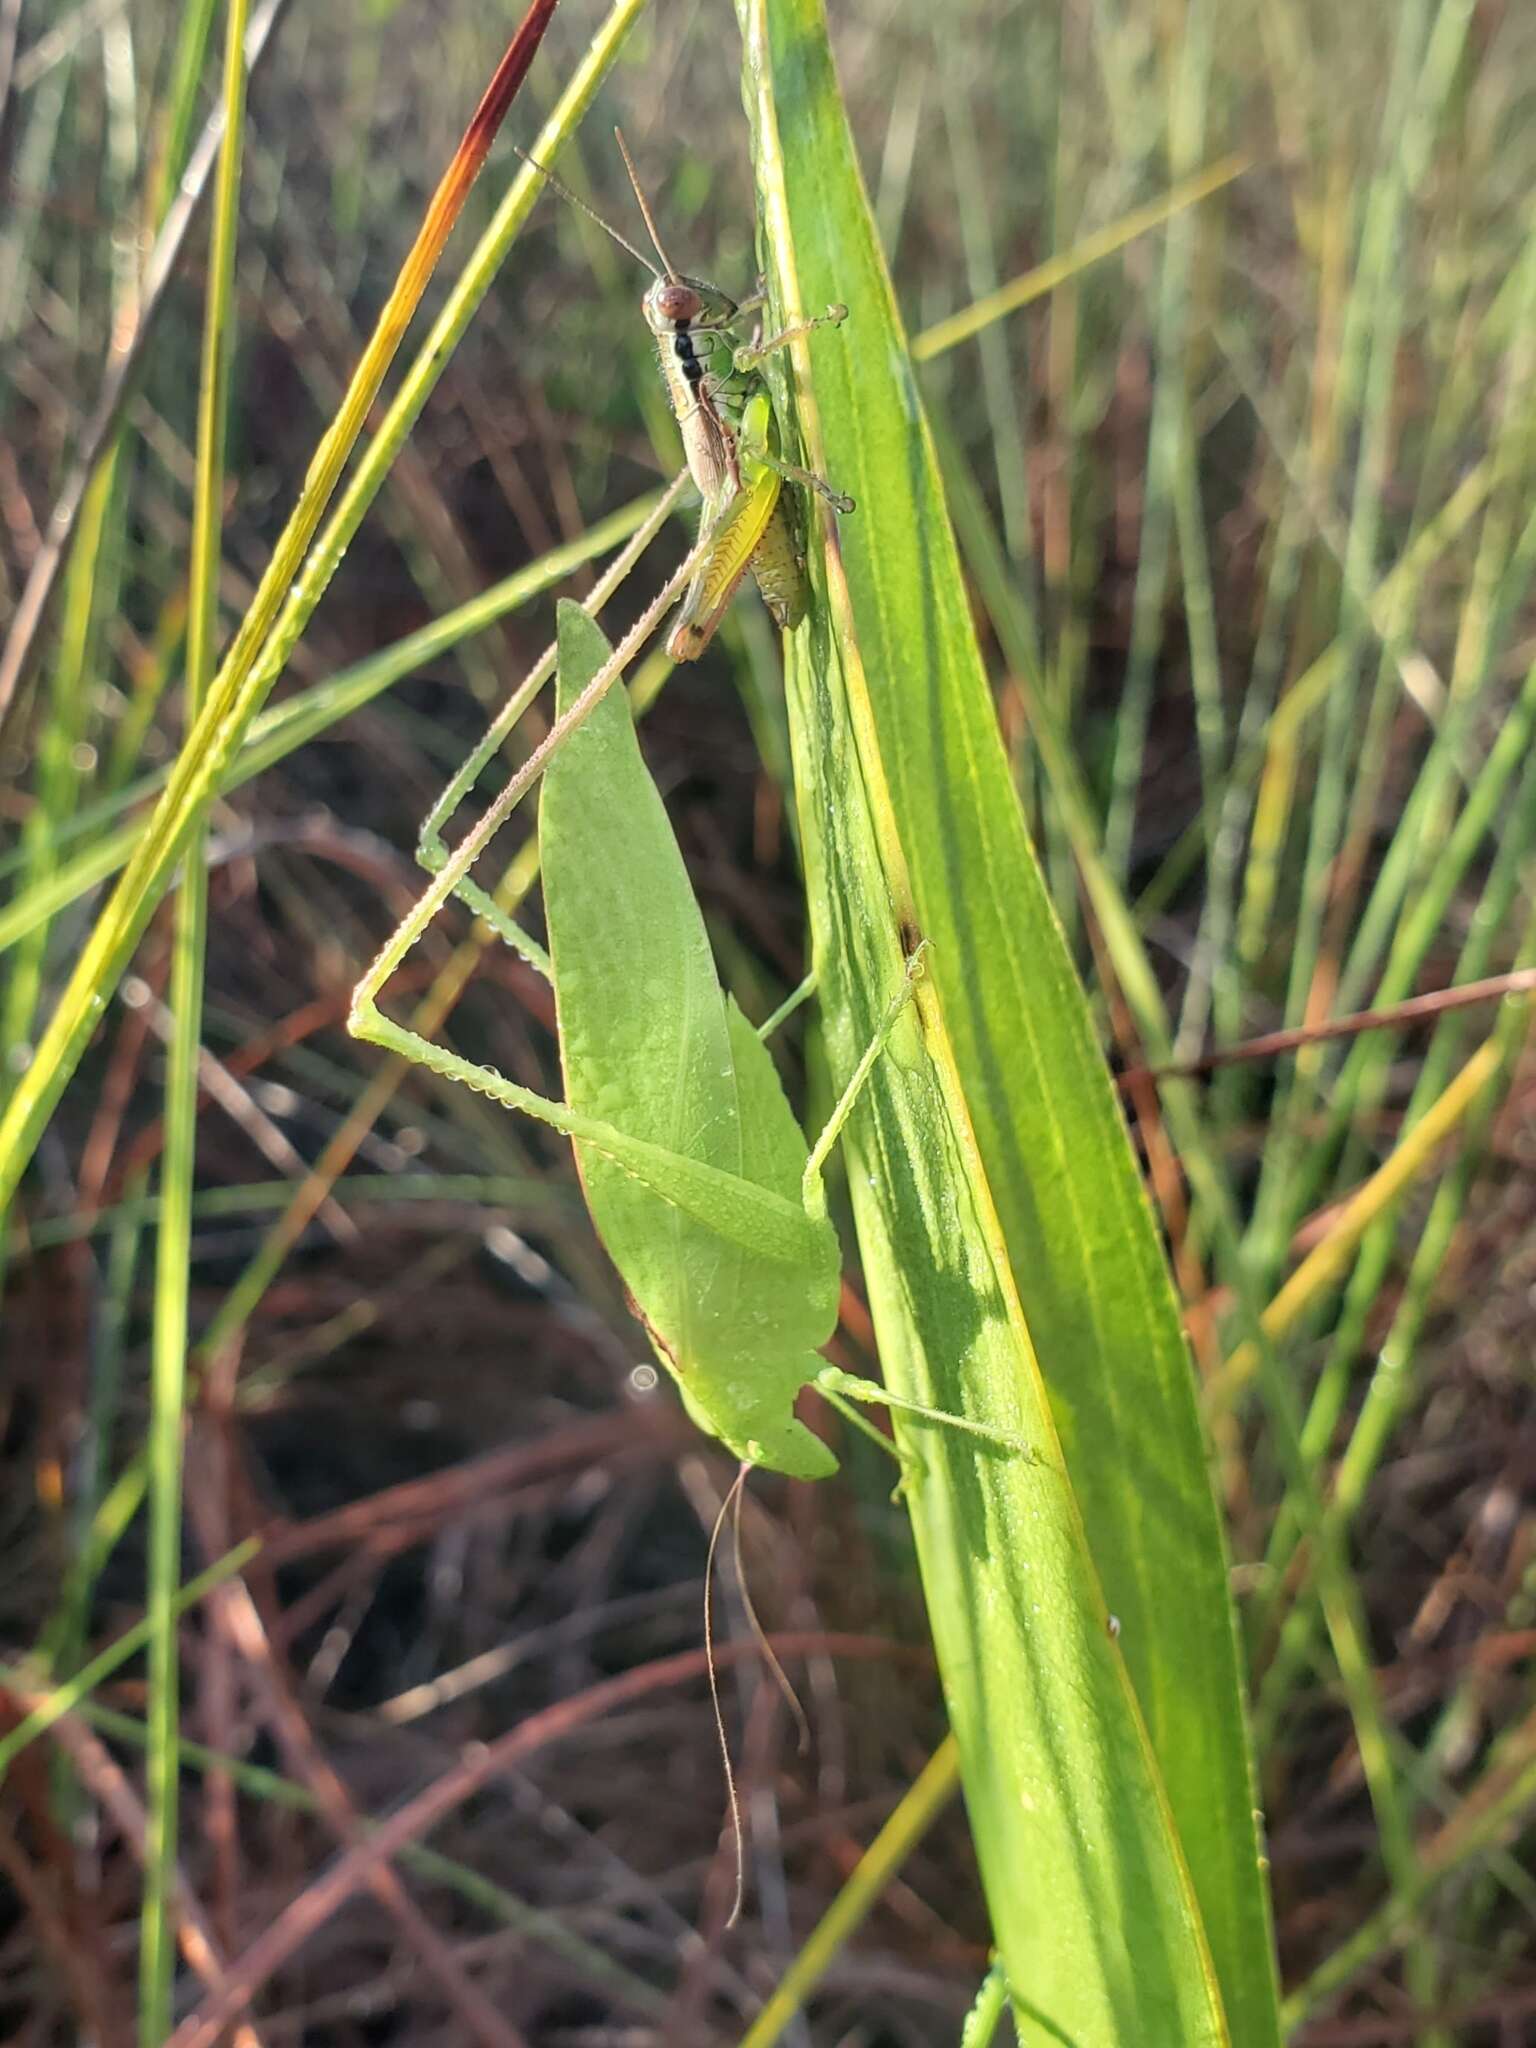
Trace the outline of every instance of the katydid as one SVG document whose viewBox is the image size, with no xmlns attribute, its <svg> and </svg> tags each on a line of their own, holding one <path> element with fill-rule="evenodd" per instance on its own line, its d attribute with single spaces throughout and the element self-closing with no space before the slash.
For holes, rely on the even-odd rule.
<svg viewBox="0 0 1536 2048">
<path fill-rule="evenodd" d="M 587 611 L 566 601 L 558 612 L 558 717 L 547 740 L 462 845 L 370 969 L 353 998 L 351 1030 L 570 1135 L 592 1217 L 664 1367 L 674 1375 L 692 1418 L 744 1462 L 809 1480 L 836 1470 L 834 1455 L 793 1413 L 803 1386 L 901 1409 L 1021 1451 L 1017 1440 L 916 1405 L 828 1365 L 817 1353 L 836 1327 L 841 1255 L 822 1189 L 825 1161 L 870 1071 L 899 1029 L 918 1037 L 908 1012 L 924 966 L 919 942 L 880 1026 L 816 1145 L 807 1147 L 762 1040 L 720 986 L 698 905 L 658 793 L 641 758 L 625 693 L 609 689 L 628 647 L 614 655 Z M 540 851 L 551 976 L 555 991 L 566 1100 L 548 1099 L 391 1022 L 376 1006 L 381 987 L 541 767 Z"/>
<path fill-rule="evenodd" d="M 621 131 L 614 131 L 661 270 L 539 163 L 532 166 L 654 276 L 641 301 L 671 405 L 681 431 L 687 465 L 701 498 L 699 539 L 710 544 L 689 586 L 667 645 L 676 661 L 694 660 L 706 649 L 749 567 L 776 622 L 786 631 L 802 623 L 808 600 L 804 550 L 782 485 L 790 480 L 820 495 L 836 512 L 852 513 L 855 503 L 818 477 L 786 460 L 769 389 L 757 365 L 801 334 L 842 323 L 848 308 L 835 304 L 822 316 L 794 324 L 768 339 L 740 346 L 730 338 L 733 326 L 764 303 L 760 294 L 739 303 L 708 281 L 677 272 L 663 244 Z"/>
</svg>

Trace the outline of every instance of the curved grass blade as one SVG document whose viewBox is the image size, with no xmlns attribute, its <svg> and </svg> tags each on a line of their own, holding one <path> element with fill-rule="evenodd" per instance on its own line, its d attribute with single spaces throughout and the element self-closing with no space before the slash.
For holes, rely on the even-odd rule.
<svg viewBox="0 0 1536 2048">
<path fill-rule="evenodd" d="M 832 592 L 845 577 L 850 629 L 834 636 L 863 657 L 840 666 L 823 615 L 796 640 L 790 677 L 797 780 L 829 1043 L 837 1065 L 896 962 L 891 923 L 907 915 L 934 946 L 925 1020 L 945 1102 L 925 1101 L 919 1072 L 878 1080 L 853 1132 L 851 1185 L 887 1376 L 906 1393 L 1013 1427 L 1042 1444 L 1041 1474 L 922 1441 L 933 1482 L 915 1500 L 920 1552 L 995 1930 L 1015 1987 L 1064 2039 L 1221 2039 L 1260 2044 L 1277 2040 L 1274 1969 L 1223 1548 L 1176 1302 L 1086 1005 L 1027 843 L 986 685 L 921 404 L 841 107 L 819 0 L 742 0 L 772 273 L 785 319 L 834 299 L 852 308 L 846 336 L 813 344 L 819 438 L 802 403 L 807 458 L 859 502 L 838 532 Z M 1186 1871 L 1199 1907 L 1186 1924 L 1172 1908 Z M 1105 1623 L 1098 1589 L 1120 1632 L 1096 1654 L 1088 1635 Z M 1201 2005 L 1206 1942 L 1222 1990 Z M 979 1249 L 969 1268 L 956 1248 L 963 1224 Z M 1012 1375 L 1023 1421 L 1000 1412 Z M 993 1643 L 994 1623 L 1012 1617 L 1012 1648 Z"/>
</svg>

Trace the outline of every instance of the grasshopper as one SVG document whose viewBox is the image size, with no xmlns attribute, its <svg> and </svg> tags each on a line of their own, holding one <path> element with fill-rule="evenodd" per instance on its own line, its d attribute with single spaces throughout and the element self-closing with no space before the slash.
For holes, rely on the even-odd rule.
<svg viewBox="0 0 1536 2048">
<path fill-rule="evenodd" d="M 708 544 L 685 595 L 667 644 L 675 661 L 696 660 L 711 640 L 749 568 L 776 623 L 787 632 L 802 623 L 809 602 L 804 549 L 783 485 L 789 480 L 819 495 L 838 513 L 851 513 L 855 502 L 818 476 L 786 460 L 769 390 L 758 365 L 801 335 L 843 322 L 848 308 L 834 304 L 821 316 L 792 324 L 771 337 L 739 346 L 730 330 L 765 303 L 761 291 L 739 303 L 711 282 L 678 272 L 668 256 L 621 131 L 615 136 L 661 269 L 542 165 L 527 159 L 557 190 L 653 275 L 642 301 L 642 312 L 655 344 L 663 381 L 683 439 L 687 467 L 701 498 L 699 542 Z"/>
<path fill-rule="evenodd" d="M 759 364 L 801 334 L 843 322 L 848 310 L 840 305 L 742 348 L 731 341 L 732 325 L 765 303 L 761 291 L 739 304 L 710 282 L 680 274 L 667 256 L 624 138 L 616 128 L 616 138 L 661 269 L 538 160 L 519 150 L 532 169 L 653 275 L 641 304 L 687 455 L 687 464 L 597 585 L 587 605 L 594 615 L 623 581 L 691 478 L 702 499 L 698 535 L 686 561 L 620 647 L 591 693 L 594 702 L 618 676 L 681 588 L 684 594 L 667 645 L 672 660 L 694 660 L 707 648 L 745 574 L 750 568 L 774 619 L 786 632 L 801 624 L 809 601 L 804 551 L 783 483 L 797 482 L 846 515 L 855 503 L 819 477 L 784 460 L 772 399 Z M 451 860 L 443 830 L 557 664 L 552 645 L 513 693 L 424 820 L 418 848 L 420 863 L 436 875 Z M 452 890 L 536 968 L 548 970 L 543 951 L 467 872 L 475 853 L 455 861 Z M 481 821 L 486 841 L 519 800 L 548 756 L 542 751 L 498 801 L 497 817 Z"/>
</svg>

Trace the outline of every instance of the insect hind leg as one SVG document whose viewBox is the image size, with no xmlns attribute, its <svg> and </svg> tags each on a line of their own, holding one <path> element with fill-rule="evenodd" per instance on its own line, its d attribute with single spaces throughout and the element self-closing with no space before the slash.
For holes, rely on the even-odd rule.
<svg viewBox="0 0 1536 2048">
<path fill-rule="evenodd" d="M 824 1216 L 827 1206 L 822 1174 L 827 1159 L 894 1028 L 915 995 L 917 985 L 926 970 L 929 941 L 921 939 L 908 958 L 903 979 L 808 1157 L 802 1180 L 802 1200 L 808 1214 Z"/>
<path fill-rule="evenodd" d="M 423 821 L 416 851 L 417 862 L 430 874 L 439 875 L 453 858 L 444 834 L 448 823 L 502 749 L 510 733 L 556 667 L 557 648 L 553 642 L 510 695 L 476 747 L 453 776 Z M 595 617 L 621 584 L 672 510 L 689 479 L 686 468 L 678 473 L 594 585 L 584 607 Z M 476 913 L 511 948 L 549 979 L 548 956 L 492 893 L 464 872 L 453 882 L 452 893 Z"/>
<path fill-rule="evenodd" d="M 856 511 L 856 501 L 850 496 L 839 491 L 825 479 L 763 448 L 753 447 L 751 451 L 754 458 L 786 480 L 796 483 L 820 496 L 834 511 L 845 515 Z"/>
</svg>

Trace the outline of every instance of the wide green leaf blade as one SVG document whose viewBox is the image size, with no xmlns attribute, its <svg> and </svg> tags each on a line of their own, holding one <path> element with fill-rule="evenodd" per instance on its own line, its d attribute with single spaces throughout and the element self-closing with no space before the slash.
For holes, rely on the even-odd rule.
<svg viewBox="0 0 1536 2048">
<path fill-rule="evenodd" d="M 931 1003 L 955 1067 L 946 1141 L 881 1077 L 852 1136 L 854 1201 L 887 1377 L 905 1393 L 985 1416 L 998 1394 L 974 1375 L 1019 1373 L 1023 1434 L 1035 1439 L 1033 1362 L 1003 1309 L 1013 1288 L 1035 1350 L 1068 1486 L 1029 1501 L 1036 1477 L 923 1440 L 960 1489 L 921 1488 L 914 1517 L 988 1896 L 1016 1990 L 1073 2040 L 1205 2038 L 1187 2018 L 1154 2025 L 1155 1999 L 1191 1998 L 1207 1942 L 1234 2041 L 1277 2040 L 1272 1949 L 1224 1554 L 1174 1294 L 1085 1002 L 1026 838 L 989 698 L 918 391 L 843 115 L 819 0 L 741 0 L 772 281 L 785 317 L 846 301 L 847 328 L 812 341 L 815 411 L 800 405 L 808 458 L 859 503 L 839 528 L 832 597 L 845 577 L 850 635 L 822 619 L 809 673 L 805 629 L 794 652 L 791 698 L 801 814 L 829 1041 L 840 1072 L 891 985 L 892 961 L 870 957 L 874 889 L 886 927 L 905 918 L 932 941 Z M 1000 1227 L 995 1285 L 947 1266 L 961 1204 L 974 1228 Z M 1180 1954 L 1148 1890 L 1177 1884 L 1170 1867 L 1187 1869 L 1202 1926 Z M 1138 2018 L 1117 2002 L 1115 1960 L 1094 1947 L 1108 1917 L 1134 1959 Z M 1120 1627 L 1115 1648 L 1098 1660 L 1072 1632 L 1098 1610 L 1099 1589 Z M 1030 1770 L 1048 1756 L 1061 1831 L 1043 1854 L 1039 1784 Z M 1011 1604 L 1018 1666 L 1002 1678 L 990 1624 Z M 960 1185 L 925 1183 L 945 1142 Z M 1079 1914 L 1100 1924 L 1081 1950 L 1064 1930 Z M 1143 1724 L 1150 1743 L 1146 1783 L 1128 1729 Z M 847 637 L 862 657 L 840 672 L 835 656 Z M 1010 1779 L 1002 1748 L 1019 1746 L 1023 1775 Z M 1101 1835 L 1092 1801 L 1112 1784 Z M 1129 1678 L 1122 1701 L 1101 1665 Z"/>
</svg>

